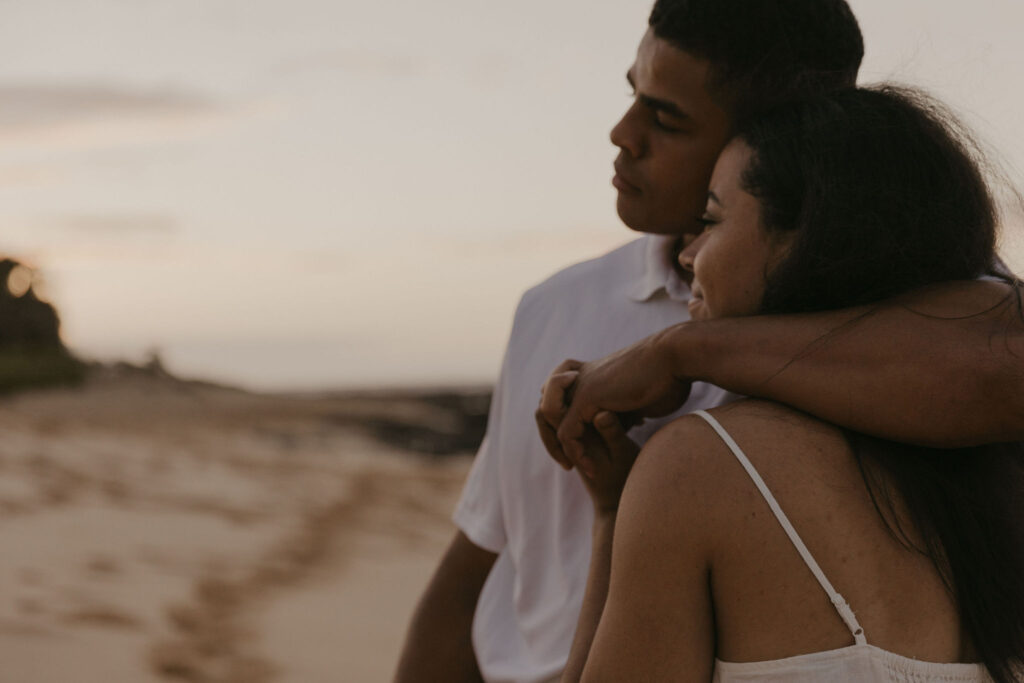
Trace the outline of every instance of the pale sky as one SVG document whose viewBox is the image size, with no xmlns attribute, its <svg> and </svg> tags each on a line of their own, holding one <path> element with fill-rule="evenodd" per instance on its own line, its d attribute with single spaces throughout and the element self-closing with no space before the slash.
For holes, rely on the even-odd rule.
<svg viewBox="0 0 1024 683">
<path fill-rule="evenodd" d="M 137 359 L 156 348 L 174 371 L 272 389 L 490 382 L 494 379 L 518 294 L 561 266 L 602 253 L 632 236 L 615 217 L 608 130 L 630 101 L 624 78 L 650 9 L 648 0 L 522 0 L 500 3 L 460 0 L 362 2 L 339 0 L 0 0 L 0 250 L 40 267 L 70 346 L 89 357 Z M 893 79 L 924 86 L 958 110 L 1011 168 L 1024 168 L 1024 135 L 1017 129 L 1024 102 L 1024 50 L 1018 38 L 1024 7 L 1018 0 L 963 2 L 912 0 L 851 0 L 867 41 L 862 83 Z"/>
</svg>

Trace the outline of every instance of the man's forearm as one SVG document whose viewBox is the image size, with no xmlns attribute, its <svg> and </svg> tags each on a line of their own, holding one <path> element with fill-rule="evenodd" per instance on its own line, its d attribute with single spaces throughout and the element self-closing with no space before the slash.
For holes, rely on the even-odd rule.
<svg viewBox="0 0 1024 683">
<path fill-rule="evenodd" d="M 705 380 L 740 394 L 764 397 L 783 402 L 833 423 L 881 437 L 927 445 L 945 447 L 1024 439 L 1024 327 L 1012 296 L 1001 302 L 1007 292 L 996 284 L 979 282 L 951 284 L 915 293 L 897 302 L 821 314 L 724 319 L 681 325 L 661 333 L 657 343 L 665 349 L 678 378 Z"/>
<path fill-rule="evenodd" d="M 450 681 L 456 683 L 466 683 L 482 681 L 471 640 L 472 623 L 478 597 L 496 556 L 474 545 L 460 532 L 453 541 L 419 603 L 413 616 L 393 683 L 420 683 L 424 681 Z"/>
</svg>

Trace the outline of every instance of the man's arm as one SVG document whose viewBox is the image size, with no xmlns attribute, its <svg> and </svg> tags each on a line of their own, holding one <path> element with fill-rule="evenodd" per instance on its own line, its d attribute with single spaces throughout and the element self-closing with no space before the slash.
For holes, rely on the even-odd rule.
<svg viewBox="0 0 1024 683">
<path fill-rule="evenodd" d="M 424 681 L 451 681 L 456 683 L 482 680 L 474 654 L 471 639 L 471 628 L 478 597 L 497 555 L 477 546 L 458 530 L 418 605 L 412 619 L 394 680 L 397 683 L 414 683 Z"/>
<path fill-rule="evenodd" d="M 644 416 L 663 415 L 680 406 L 692 380 L 708 381 L 737 393 L 783 402 L 827 421 L 876 436 L 930 446 L 949 447 L 1024 439 L 1024 323 L 1012 288 L 996 282 L 960 282 L 926 288 L 888 302 L 841 311 L 791 316 L 765 316 L 717 320 L 677 325 L 605 359 L 581 365 L 571 391 L 572 402 L 563 414 L 548 408 L 547 422 L 558 425 L 558 438 L 566 448 L 578 451 L 583 428 L 601 410 Z M 552 397 L 545 397 L 541 409 L 559 403 Z"/>
</svg>

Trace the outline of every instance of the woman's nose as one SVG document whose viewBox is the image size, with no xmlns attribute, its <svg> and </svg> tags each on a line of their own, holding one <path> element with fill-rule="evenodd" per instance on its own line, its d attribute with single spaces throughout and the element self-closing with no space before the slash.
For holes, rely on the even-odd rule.
<svg viewBox="0 0 1024 683">
<path fill-rule="evenodd" d="M 678 256 L 678 261 L 681 267 L 685 270 L 692 273 L 695 257 L 706 240 L 707 233 L 704 232 L 699 235 L 693 237 L 689 239 L 689 243 L 681 250 Z M 684 237 L 684 244 L 688 238 Z"/>
</svg>

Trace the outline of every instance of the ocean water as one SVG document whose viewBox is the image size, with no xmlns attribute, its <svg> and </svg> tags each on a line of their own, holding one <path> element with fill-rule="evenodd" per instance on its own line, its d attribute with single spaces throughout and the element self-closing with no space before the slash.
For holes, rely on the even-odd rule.
<svg viewBox="0 0 1024 683">
<path fill-rule="evenodd" d="M 352 348 L 340 342 L 322 341 L 310 342 L 284 340 L 267 342 L 249 341 L 170 344 L 157 350 L 162 363 L 171 373 L 184 377 L 205 379 L 262 391 L 323 391 L 383 388 L 485 386 L 496 381 L 500 362 L 500 350 L 488 349 L 452 357 L 436 356 L 417 364 L 412 344 L 405 352 L 380 349 L 369 358 L 370 350 Z"/>
</svg>

